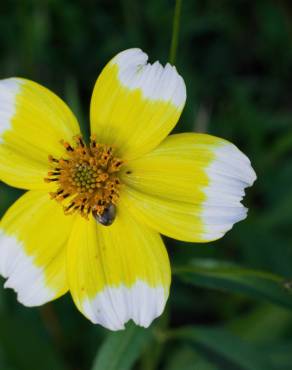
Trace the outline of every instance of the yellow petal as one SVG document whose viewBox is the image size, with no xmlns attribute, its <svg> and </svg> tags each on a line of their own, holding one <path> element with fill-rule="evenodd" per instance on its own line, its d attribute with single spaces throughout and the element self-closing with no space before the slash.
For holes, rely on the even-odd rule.
<svg viewBox="0 0 292 370">
<path fill-rule="evenodd" d="M 217 239 L 224 235 L 224 233 L 232 228 L 233 224 L 245 218 L 247 210 L 241 203 L 245 188 L 252 185 L 256 177 L 247 157 L 232 144 L 222 139 L 204 134 L 178 134 L 170 136 L 153 151 L 138 159 L 131 161 L 124 168 L 122 176 L 122 182 L 127 184 L 122 195 L 129 208 L 138 217 L 149 226 L 164 234 L 177 239 L 188 241 L 203 242 Z"/>
<path fill-rule="evenodd" d="M 162 313 L 168 296 L 170 281 L 170 270 L 168 256 L 160 236 L 155 232 L 144 226 L 138 224 L 128 213 L 124 206 L 119 206 L 117 217 L 111 226 L 101 226 L 91 217 L 89 222 L 81 218 L 77 218 L 69 241 L 68 252 L 68 275 L 70 290 L 78 309 L 90 320 L 112 330 L 118 330 L 123 329 L 126 322 L 131 319 L 138 325 L 148 327 L 154 319 Z"/>
<path fill-rule="evenodd" d="M 164 67 L 158 62 L 147 64 L 148 56 L 139 49 L 129 49 L 120 53 L 111 60 L 103 70 L 96 83 L 92 97 L 90 115 L 92 133 L 96 134 L 98 142 L 115 145 L 120 156 L 126 159 L 137 157 L 149 151 L 158 145 L 174 127 L 178 120 L 185 103 L 186 96 L 185 83 L 174 67 L 168 64 Z"/>
<path fill-rule="evenodd" d="M 48 194 L 43 191 L 39 191 L 33 190 L 28 192 L 16 201 L 3 217 L 0 224 L 0 274 L 7 279 L 5 286 L 15 290 L 19 301 L 27 306 L 37 306 L 52 300 L 62 295 L 68 290 L 66 274 L 66 243 L 72 228 L 73 216 L 64 216 L 62 208 L 58 203 L 48 198 Z"/>
<path fill-rule="evenodd" d="M 21 188 L 30 189 L 42 189 L 48 186 L 43 180 L 48 171 L 48 155 L 60 156 L 64 153 L 64 149 L 60 143 L 61 139 L 71 142 L 73 136 L 79 133 L 79 129 L 77 121 L 72 113 L 63 101 L 50 91 L 44 87 L 31 81 L 19 78 L 0 80 L 0 179 L 10 185 Z"/>
</svg>

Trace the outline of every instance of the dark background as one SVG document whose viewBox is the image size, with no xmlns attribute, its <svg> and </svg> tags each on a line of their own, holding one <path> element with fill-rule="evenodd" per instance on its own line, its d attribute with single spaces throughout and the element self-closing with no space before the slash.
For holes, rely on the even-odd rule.
<svg viewBox="0 0 292 370">
<path fill-rule="evenodd" d="M 97 354 L 114 343 L 110 354 L 114 357 L 128 335 L 133 341 L 127 352 L 134 369 L 149 370 L 160 369 L 171 370 L 292 370 L 292 296 L 291 292 L 292 266 L 292 45 L 292 5 L 290 1 L 245 0 L 183 0 L 182 5 L 179 42 L 175 63 L 187 86 L 188 97 L 185 109 L 176 131 L 196 131 L 212 133 L 232 141 L 250 157 L 259 178 L 244 201 L 250 209 L 248 220 L 238 224 L 220 241 L 204 245 L 178 242 L 166 238 L 174 273 L 171 293 L 165 314 L 147 331 L 137 331 L 132 338 L 128 331 L 116 335 L 92 324 L 79 314 L 68 295 L 41 308 L 28 309 L 17 303 L 13 292 L 0 289 L 0 370 L 81 370 L 90 369 Z M 175 2 L 169 0 L 121 1 L 18 0 L 4 1 L 0 3 L 0 77 L 20 76 L 32 79 L 50 88 L 68 103 L 81 122 L 84 132 L 88 133 L 89 102 L 95 80 L 105 63 L 118 52 L 129 47 L 139 47 L 148 53 L 151 61 L 159 60 L 163 63 L 168 62 L 172 33 L 172 26 Z M 22 192 L 0 184 L 0 216 Z M 94 369 L 129 369 L 118 361 L 116 367 L 106 367 L 97 360 Z M 182 271 L 189 265 L 196 266 L 187 277 Z M 226 266 L 226 261 L 238 264 L 238 268 Z M 136 341 L 135 334 L 142 340 Z"/>
</svg>

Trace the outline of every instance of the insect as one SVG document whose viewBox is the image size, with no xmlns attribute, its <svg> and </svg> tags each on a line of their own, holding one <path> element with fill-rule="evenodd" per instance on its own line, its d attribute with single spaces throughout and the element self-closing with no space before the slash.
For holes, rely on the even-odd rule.
<svg viewBox="0 0 292 370">
<path fill-rule="evenodd" d="M 113 222 L 115 220 L 116 214 L 116 207 L 114 204 L 110 204 L 104 211 L 102 214 L 98 214 L 94 209 L 92 212 L 92 213 L 97 222 L 105 226 L 110 226 Z"/>
</svg>

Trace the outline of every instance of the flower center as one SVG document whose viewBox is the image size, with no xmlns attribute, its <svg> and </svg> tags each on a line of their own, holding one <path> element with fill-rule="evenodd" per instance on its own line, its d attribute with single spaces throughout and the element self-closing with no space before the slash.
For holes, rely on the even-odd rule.
<svg viewBox="0 0 292 370">
<path fill-rule="evenodd" d="M 115 215 L 115 207 L 119 198 L 120 181 L 118 174 L 123 163 L 120 159 L 114 156 L 113 147 L 103 144 L 98 144 L 93 136 L 88 147 L 86 145 L 80 136 L 79 136 L 74 138 L 76 145 L 72 146 L 66 142 L 61 142 L 66 150 L 66 158 L 59 159 L 49 156 L 49 162 L 51 170 L 48 173 L 48 177 L 44 179 L 47 182 L 57 182 L 58 186 L 55 192 L 50 193 L 52 198 L 62 203 L 66 215 L 72 214 L 76 212 L 87 219 L 90 213 L 101 223 L 105 225 L 109 225 L 113 222 Z"/>
</svg>

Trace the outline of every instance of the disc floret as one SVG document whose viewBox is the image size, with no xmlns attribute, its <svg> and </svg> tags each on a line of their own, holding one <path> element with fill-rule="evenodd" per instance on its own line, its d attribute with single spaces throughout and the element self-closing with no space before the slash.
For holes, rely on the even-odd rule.
<svg viewBox="0 0 292 370">
<path fill-rule="evenodd" d="M 81 136 L 75 136 L 74 140 L 76 144 L 72 146 L 67 142 L 61 141 L 66 151 L 66 155 L 59 159 L 49 156 L 49 162 L 51 169 L 45 179 L 46 182 L 57 182 L 57 190 L 50 193 L 51 197 L 63 204 L 64 212 L 68 215 L 77 212 L 87 219 L 90 213 L 94 215 L 101 215 L 110 207 L 117 204 L 119 198 L 120 180 L 118 174 L 123 163 L 119 158 L 114 155 L 114 151 L 112 146 L 97 143 L 95 137 L 91 137 L 89 147 L 85 144 Z"/>
</svg>

